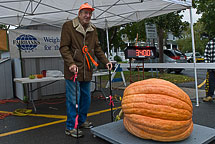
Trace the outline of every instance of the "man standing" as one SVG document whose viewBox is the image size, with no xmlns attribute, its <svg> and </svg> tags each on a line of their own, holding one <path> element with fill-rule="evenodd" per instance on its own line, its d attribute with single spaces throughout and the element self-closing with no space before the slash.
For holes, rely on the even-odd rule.
<svg viewBox="0 0 215 144">
<path fill-rule="evenodd" d="M 209 41 L 206 46 L 204 55 L 205 63 L 215 63 L 215 39 L 213 39 Z M 208 78 L 209 83 L 209 87 L 206 97 L 204 98 L 203 99 L 204 102 L 208 102 L 213 100 L 212 96 L 213 97 L 214 96 L 215 82 L 215 71 L 214 69 L 210 69 L 208 70 L 209 76 L 209 80 Z"/>
<path fill-rule="evenodd" d="M 93 65 L 97 66 L 97 63 L 93 60 L 95 55 L 99 61 L 105 64 L 110 71 L 112 68 L 112 63 L 109 62 L 101 48 L 99 44 L 96 28 L 90 21 L 94 8 L 87 3 L 80 5 L 78 17 L 70 21 L 64 23 L 61 34 L 60 52 L 64 60 L 64 76 L 66 80 L 66 99 L 67 115 L 66 128 L 65 133 L 74 137 L 77 137 L 77 129 L 75 128 L 76 108 L 76 83 L 70 78 L 74 78 L 76 73 L 77 75 L 78 102 L 78 111 L 79 115 L 78 120 L 78 125 L 82 128 L 90 128 L 92 125 L 92 123 L 86 120 L 89 107 L 91 102 L 90 87 L 90 82 L 92 78 L 93 70 Z M 83 132 L 80 130 L 78 130 L 78 137 L 83 136 Z"/>
</svg>

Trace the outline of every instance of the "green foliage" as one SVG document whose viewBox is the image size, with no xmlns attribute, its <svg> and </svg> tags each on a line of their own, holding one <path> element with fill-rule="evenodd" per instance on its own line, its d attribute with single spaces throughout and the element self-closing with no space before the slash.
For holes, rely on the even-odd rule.
<svg viewBox="0 0 215 144">
<path fill-rule="evenodd" d="M 122 36 L 122 33 L 120 29 L 121 29 L 121 26 L 117 26 L 119 27 L 114 27 L 115 29 L 115 35 L 112 34 L 114 33 L 110 33 L 111 37 L 110 38 L 112 39 L 111 46 L 115 48 L 115 52 L 116 52 L 116 48 L 121 48 L 121 50 L 124 50 L 126 48 L 126 44 L 125 43 L 122 39 L 121 34 Z"/>
<path fill-rule="evenodd" d="M 107 50 L 107 45 L 106 47 L 107 43 L 106 40 L 105 42 L 106 38 L 105 31 L 102 29 L 97 28 L 98 36 L 99 41 L 103 51 L 106 52 Z"/>
<path fill-rule="evenodd" d="M 196 51 L 201 53 L 203 55 L 206 44 L 208 40 L 209 39 L 202 39 L 202 38 L 201 34 L 206 32 L 204 32 L 204 27 L 203 23 L 199 22 L 197 22 L 194 26 L 194 33 L 195 43 L 195 47 Z M 179 49 L 180 50 L 185 53 L 186 52 L 192 52 L 192 42 L 191 31 L 190 27 L 187 27 L 187 30 L 182 33 L 184 34 L 182 34 L 180 39 L 178 40 L 177 41 L 177 42 Z"/>
<path fill-rule="evenodd" d="M 185 30 L 188 24 L 187 22 L 182 22 L 181 20 L 183 17 L 183 15 L 179 15 L 180 11 L 176 12 L 174 12 L 163 15 L 148 19 L 147 22 L 151 23 L 155 23 L 157 27 L 158 31 L 160 30 L 158 29 L 162 29 L 166 35 L 167 32 L 172 32 L 174 36 L 175 36 L 179 37 L 181 33 Z"/>
<path fill-rule="evenodd" d="M 110 51 L 113 47 L 116 48 L 121 48 L 123 51 L 126 46 L 124 42 L 125 41 L 122 41 L 120 29 L 121 26 L 114 26 L 116 27 L 112 27 L 108 29 L 109 41 L 109 45 Z M 97 29 L 98 33 L 98 39 L 99 37 L 100 44 L 104 52 L 107 52 L 107 40 L 106 31 L 102 29 Z"/>
<path fill-rule="evenodd" d="M 7 26 L 5 25 L 0 25 L 0 29 L 7 29 Z"/>
<path fill-rule="evenodd" d="M 167 33 L 168 32 L 172 32 L 174 36 L 175 36 L 179 37 L 188 24 L 187 22 L 182 22 L 181 20 L 183 16 L 178 14 L 181 12 L 179 10 L 178 12 L 174 12 L 163 15 L 148 19 L 147 21 L 148 23 L 152 23 L 156 24 L 157 28 L 158 35 L 159 51 L 159 62 L 162 63 L 163 63 L 163 46 L 164 46 L 163 42 L 164 38 L 166 41 Z M 159 72 L 162 72 L 162 68 L 161 71 Z"/>
<path fill-rule="evenodd" d="M 114 59 L 115 61 L 120 62 L 122 61 L 121 57 L 117 55 L 114 57 Z"/>
<path fill-rule="evenodd" d="M 195 0 L 194 2 L 193 0 L 194 7 L 197 8 L 197 12 L 198 14 L 202 14 L 202 18 L 201 16 L 200 21 L 204 24 L 204 28 L 207 33 L 208 34 L 210 38 L 214 38 L 215 36 L 215 27 L 214 29 L 215 23 L 215 1 L 213 0 Z"/>
<path fill-rule="evenodd" d="M 129 23 L 123 26 L 122 27 L 121 33 L 124 34 L 126 34 L 128 38 L 128 40 L 134 42 L 137 37 L 137 32 L 138 34 L 138 41 L 146 41 L 145 25 L 145 21 L 143 20 L 138 22 Z"/>
</svg>

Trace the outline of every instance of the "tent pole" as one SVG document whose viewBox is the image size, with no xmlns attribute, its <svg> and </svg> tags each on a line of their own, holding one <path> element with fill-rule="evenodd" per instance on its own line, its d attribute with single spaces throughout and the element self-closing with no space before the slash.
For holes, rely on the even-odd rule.
<svg viewBox="0 0 215 144">
<path fill-rule="evenodd" d="M 190 23 L 191 27 L 192 41 L 193 56 L 194 62 L 194 67 L 195 81 L 196 96 L 196 106 L 199 106 L 198 92 L 197 79 L 196 63 L 195 49 L 195 45 L 194 38 L 195 40 L 194 35 L 193 24 L 192 11 L 192 7 L 190 7 L 189 11 L 190 9 L 190 19 L 191 25 Z"/>
<path fill-rule="evenodd" d="M 33 14 L 33 1 L 32 0 L 30 1 L 31 3 L 31 14 Z"/>
<path fill-rule="evenodd" d="M 105 20 L 106 30 L 107 44 L 107 50 L 108 48 L 107 53 L 107 57 L 110 61 L 109 56 L 110 58 L 109 47 L 109 38 L 108 29 L 107 20 Z"/>
</svg>

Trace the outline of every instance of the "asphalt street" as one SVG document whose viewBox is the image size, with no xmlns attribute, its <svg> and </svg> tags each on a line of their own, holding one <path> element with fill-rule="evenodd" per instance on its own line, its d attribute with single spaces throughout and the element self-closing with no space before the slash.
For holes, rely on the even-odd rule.
<svg viewBox="0 0 215 144">
<path fill-rule="evenodd" d="M 18 116 L 10 115 L 4 118 L 0 119 L 0 144 L 48 144 L 69 144 L 73 143 L 86 144 L 107 144 L 110 143 L 98 137 L 93 136 L 89 129 L 83 129 L 85 136 L 82 138 L 76 139 L 72 137 L 65 135 L 64 131 L 65 129 L 66 113 L 65 98 L 65 94 L 56 96 L 48 96 L 41 100 L 36 101 L 37 113 L 34 113 L 27 116 Z M 178 84 L 190 97 L 193 104 L 193 122 L 196 124 L 208 127 L 214 129 L 215 127 L 214 118 L 215 120 L 215 101 L 211 102 L 203 102 L 202 99 L 205 95 L 204 90 L 199 90 L 199 106 L 196 106 L 195 94 L 195 90 L 193 87 L 189 87 L 189 85 L 194 85 L 190 83 L 188 84 L 184 83 L 182 84 Z M 109 102 L 110 101 L 106 101 L 101 92 L 94 92 L 92 96 L 91 106 L 89 111 L 88 120 L 93 122 L 95 127 L 103 125 L 111 122 L 111 114 Z M 26 108 L 26 104 L 22 102 L 17 100 L 13 102 L 0 103 L 0 113 L 6 113 L 10 114 L 17 109 L 21 109 Z M 119 113 L 121 104 L 119 97 L 123 95 L 124 89 L 113 89 L 113 96 L 115 96 L 114 105 L 114 112 L 113 110 L 114 117 Z M 103 89 L 106 95 L 110 95 L 109 89 Z M 182 74 L 191 74 L 191 72 L 184 71 Z M 204 72 L 202 72 L 202 81 L 204 78 Z M 215 143 L 215 140 L 209 143 L 211 144 Z M 157 144 L 157 142 L 154 143 Z"/>
</svg>

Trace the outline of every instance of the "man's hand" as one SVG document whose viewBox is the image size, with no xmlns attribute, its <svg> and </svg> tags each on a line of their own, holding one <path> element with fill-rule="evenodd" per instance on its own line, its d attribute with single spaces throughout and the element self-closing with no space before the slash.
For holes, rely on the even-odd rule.
<svg viewBox="0 0 215 144">
<path fill-rule="evenodd" d="M 76 71 L 78 74 L 78 68 L 75 64 L 69 67 L 69 69 L 70 71 L 75 73 Z"/>
<path fill-rule="evenodd" d="M 108 70 L 112 70 L 112 63 L 110 62 L 106 64 L 106 66 Z"/>
</svg>

